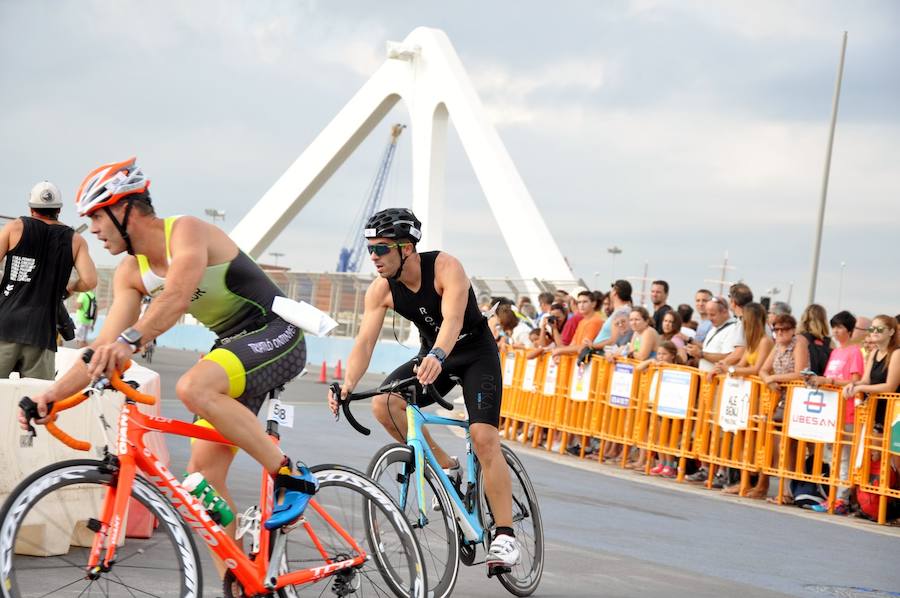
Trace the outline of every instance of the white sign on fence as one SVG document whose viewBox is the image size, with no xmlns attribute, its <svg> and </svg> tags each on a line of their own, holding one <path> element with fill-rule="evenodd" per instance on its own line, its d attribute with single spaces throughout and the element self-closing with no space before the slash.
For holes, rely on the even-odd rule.
<svg viewBox="0 0 900 598">
<path fill-rule="evenodd" d="M 836 438 L 838 413 L 840 402 L 839 392 L 833 391 L 824 391 L 801 387 L 796 387 L 793 391 L 788 422 L 788 437 L 816 442 L 834 442 Z"/>
<path fill-rule="evenodd" d="M 525 370 L 524 370 L 522 387 L 527 392 L 532 392 L 536 390 L 535 383 L 535 376 L 538 359 L 536 358 L 526 360 Z"/>
<path fill-rule="evenodd" d="M 592 370 L 592 363 L 590 362 L 584 366 L 575 366 L 573 369 L 570 387 L 570 397 L 572 400 L 583 401 L 588 401 Z"/>
<path fill-rule="evenodd" d="M 618 407 L 629 407 L 633 383 L 633 378 L 634 368 L 631 364 L 616 363 L 610 385 L 610 405 Z"/>
<path fill-rule="evenodd" d="M 546 373 L 543 388 L 543 394 L 548 395 L 554 394 L 556 390 L 558 371 L 558 364 L 551 358 L 547 362 Z"/>
<path fill-rule="evenodd" d="M 734 432 L 747 429 L 749 424 L 750 398 L 752 387 L 751 381 L 743 378 L 728 376 L 723 385 L 719 407 L 718 424 L 725 432 Z"/>
<path fill-rule="evenodd" d="M 516 354 L 511 352 L 506 354 L 504 363 L 503 380 L 503 386 L 508 387 L 512 385 L 515 370 L 516 360 Z"/>
<path fill-rule="evenodd" d="M 671 370 L 662 370 L 661 379 L 659 384 L 658 399 L 656 410 L 658 415 L 676 419 L 682 419 L 686 417 L 690 400 L 691 374 L 685 371 Z"/>
</svg>

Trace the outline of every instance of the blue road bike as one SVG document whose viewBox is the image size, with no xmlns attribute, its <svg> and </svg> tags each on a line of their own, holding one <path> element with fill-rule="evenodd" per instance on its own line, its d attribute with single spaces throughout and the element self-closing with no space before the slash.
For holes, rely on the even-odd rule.
<svg viewBox="0 0 900 598">
<path fill-rule="evenodd" d="M 417 404 L 415 376 L 385 384 L 375 389 L 350 394 L 339 403 L 349 423 L 363 435 L 371 433 L 354 418 L 350 409 L 350 402 L 387 394 L 406 400 L 407 444 L 392 443 L 381 448 L 369 463 L 368 474 L 393 497 L 413 528 L 425 557 L 429 598 L 445 598 L 451 594 L 456 584 L 461 562 L 469 566 L 483 564 L 478 558 L 478 547 L 488 551 L 495 523 L 484 489 L 483 473 L 472 448 L 468 421 L 423 412 Z M 537 589 L 542 575 L 544 550 L 543 528 L 536 493 L 523 465 L 511 449 L 501 444 L 501 450 L 510 471 L 512 490 L 513 529 L 520 545 L 521 559 L 515 567 L 489 571 L 508 591 L 517 596 L 529 596 Z M 464 429 L 466 444 L 465 479 L 451 479 L 441 468 L 423 435 L 423 426 L 428 424 L 458 427 Z M 452 412 L 453 406 L 439 395 L 432 385 L 426 389 L 437 403 Z M 340 386 L 332 384 L 331 391 L 340 398 Z"/>
</svg>

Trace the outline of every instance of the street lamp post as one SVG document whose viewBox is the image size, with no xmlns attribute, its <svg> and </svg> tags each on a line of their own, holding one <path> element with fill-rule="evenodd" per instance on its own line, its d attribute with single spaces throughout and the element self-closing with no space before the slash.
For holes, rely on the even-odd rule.
<svg viewBox="0 0 900 598">
<path fill-rule="evenodd" d="M 612 255 L 612 281 L 615 281 L 615 262 L 616 256 L 622 253 L 622 249 L 614 245 L 614 246 L 607 248 L 608 253 Z"/>
</svg>

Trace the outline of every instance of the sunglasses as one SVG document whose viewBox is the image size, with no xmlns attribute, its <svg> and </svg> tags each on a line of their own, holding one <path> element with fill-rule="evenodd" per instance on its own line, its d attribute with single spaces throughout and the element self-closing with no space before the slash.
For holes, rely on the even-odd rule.
<svg viewBox="0 0 900 598">
<path fill-rule="evenodd" d="M 411 244 L 407 243 L 397 242 L 399 243 L 385 244 L 375 244 L 367 245 L 367 249 L 369 253 L 376 255 L 380 257 L 388 254 L 392 248 L 397 248 Z"/>
<path fill-rule="evenodd" d="M 883 333 L 887 330 L 887 326 L 871 326 L 867 328 L 866 327 L 866 332 L 871 333 Z"/>
</svg>

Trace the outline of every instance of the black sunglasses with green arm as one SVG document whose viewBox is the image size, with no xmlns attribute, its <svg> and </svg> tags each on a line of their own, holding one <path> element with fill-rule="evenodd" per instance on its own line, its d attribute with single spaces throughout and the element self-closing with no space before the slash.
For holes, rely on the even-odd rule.
<svg viewBox="0 0 900 598">
<path fill-rule="evenodd" d="M 396 242 L 398 243 L 382 244 L 373 244 L 367 245 L 367 249 L 370 254 L 374 254 L 378 256 L 383 256 L 388 254 L 392 248 L 397 248 L 411 244 L 407 242 Z"/>
</svg>

